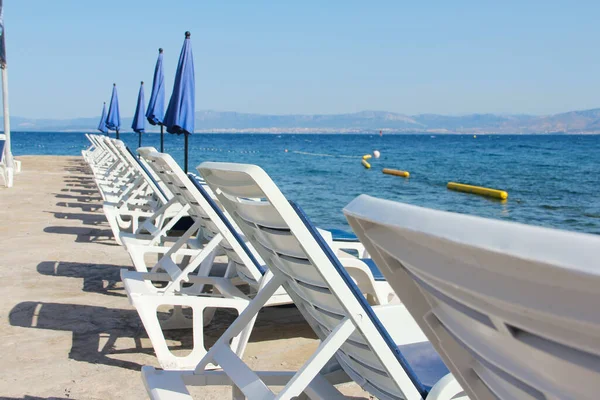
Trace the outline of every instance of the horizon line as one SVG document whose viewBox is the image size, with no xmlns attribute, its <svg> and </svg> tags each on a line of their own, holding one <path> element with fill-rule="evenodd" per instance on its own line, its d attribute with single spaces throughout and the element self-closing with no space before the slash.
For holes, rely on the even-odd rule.
<svg viewBox="0 0 600 400">
<path fill-rule="evenodd" d="M 453 114 L 449 114 L 429 112 L 410 114 L 392 111 L 378 110 L 364 110 L 353 112 L 323 113 L 293 113 L 279 114 L 273 113 L 251 112 L 230 111 L 209 109 L 196 110 L 195 113 L 209 112 L 222 113 L 232 113 L 246 115 L 277 116 L 285 117 L 286 116 L 292 117 L 307 116 L 323 116 L 352 115 L 366 113 L 385 113 L 408 117 L 414 117 L 428 115 L 437 115 L 447 117 L 460 117 L 478 115 L 513 116 L 544 117 L 548 116 L 566 114 L 576 112 L 580 112 L 591 111 L 600 109 L 600 107 L 594 107 L 596 108 L 581 109 L 558 112 L 554 113 L 544 114 L 512 113 L 501 112 L 497 113 L 493 112 L 476 112 Z M 99 115 L 93 116 L 86 116 L 59 118 L 45 117 L 27 117 L 18 115 L 14 115 L 10 118 L 19 118 L 39 120 L 45 119 L 48 120 L 67 120 L 78 119 L 99 118 Z M 126 116 L 125 118 L 133 118 L 133 116 Z"/>
</svg>

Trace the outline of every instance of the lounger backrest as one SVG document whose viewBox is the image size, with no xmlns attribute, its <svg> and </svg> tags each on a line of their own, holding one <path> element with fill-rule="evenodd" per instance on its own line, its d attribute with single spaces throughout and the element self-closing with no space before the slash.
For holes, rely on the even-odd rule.
<svg viewBox="0 0 600 400">
<path fill-rule="evenodd" d="M 259 166 L 239 164 L 205 162 L 199 166 L 198 170 L 219 200 L 276 276 L 284 278 L 283 286 L 322 341 L 342 323 L 349 319 L 357 328 L 336 353 L 337 359 L 348 375 L 364 388 L 381 399 L 418 398 L 425 396 L 426 390 L 418 384 L 410 369 L 397 352 L 395 345 L 358 288 L 315 228 L 297 206 L 288 202 L 266 173 Z"/>
<path fill-rule="evenodd" d="M 0 140 L 0 162 L 4 161 L 3 160 L 4 154 L 5 140 Z"/>
<path fill-rule="evenodd" d="M 154 152 L 146 154 L 149 164 L 158 174 L 181 204 L 187 204 L 191 207 L 188 213 L 194 220 L 201 222 L 201 231 L 205 238 L 209 240 L 219 233 L 224 237 L 220 244 L 230 261 L 234 263 L 238 276 L 253 287 L 258 287 L 265 270 L 239 235 L 236 229 L 229 221 L 207 191 L 194 176 L 187 176 L 171 156 L 163 153 Z"/>
<path fill-rule="evenodd" d="M 151 153 L 158 152 L 155 148 L 151 146 L 143 147 L 137 149 L 137 153 L 141 156 L 137 158 L 141 168 L 148 173 L 152 180 L 161 190 L 165 196 L 168 201 L 170 199 L 174 196 L 157 174 L 148 165 L 146 156 Z"/>
<path fill-rule="evenodd" d="M 131 170 L 133 168 L 131 164 L 124 159 L 124 157 L 118 149 L 117 147 L 120 142 L 122 145 L 122 141 L 116 139 L 112 139 L 108 137 L 98 137 L 98 139 L 102 141 L 105 147 L 114 159 L 114 160 L 120 164 L 120 167 L 124 168 L 124 173 Z"/>
<path fill-rule="evenodd" d="M 106 143 L 107 137 L 100 136 L 96 135 L 90 135 L 90 139 L 94 141 L 95 145 L 100 149 L 101 149 L 103 153 L 107 153 L 108 154 L 112 157 L 114 157 L 113 151 L 109 149 Z"/>
<path fill-rule="evenodd" d="M 172 196 L 167 190 L 163 190 L 160 184 L 146 167 L 142 161 L 121 141 L 115 141 L 114 142 L 115 146 L 120 152 L 123 158 L 130 164 L 131 168 L 135 169 L 143 178 L 157 197 L 164 205 Z"/>
<path fill-rule="evenodd" d="M 362 195 L 349 204 L 344 211 L 352 227 L 392 286 L 441 355 L 450 360 L 450 369 L 471 398 L 582 399 L 597 399 L 600 391 L 600 236 L 574 233 L 432 210 L 374 198 Z"/>
</svg>

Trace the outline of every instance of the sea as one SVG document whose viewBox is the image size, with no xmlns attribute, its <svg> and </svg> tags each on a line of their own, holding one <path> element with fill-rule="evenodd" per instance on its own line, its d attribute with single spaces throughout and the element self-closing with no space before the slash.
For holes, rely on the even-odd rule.
<svg viewBox="0 0 600 400">
<path fill-rule="evenodd" d="M 314 223 L 323 228 L 350 229 L 341 210 L 355 197 L 364 193 L 377 197 L 425 207 L 503 220 L 589 233 L 600 234 L 600 135 L 445 135 L 419 134 L 401 135 L 333 134 L 208 134 L 192 134 L 189 139 L 189 168 L 192 172 L 202 161 L 221 161 L 256 164 L 265 169 L 285 195 L 302 207 Z M 82 132 L 13 132 L 12 137 L 13 155 L 79 155 L 89 144 Z M 509 192 L 508 200 L 503 201 L 447 190 L 446 185 L 451 181 L 500 189 Z M 165 134 L 165 148 L 182 166 L 184 158 L 184 136 Z M 160 147 L 160 133 L 147 133 L 142 136 L 142 146 Z M 382 167 L 410 171 L 410 178 L 382 174 Z M 138 135 L 133 133 L 122 133 L 121 138 L 134 150 L 138 145 Z M 371 154 L 376 150 L 380 152 L 380 158 L 370 158 L 371 168 L 366 170 L 361 163 L 362 155 Z"/>
</svg>

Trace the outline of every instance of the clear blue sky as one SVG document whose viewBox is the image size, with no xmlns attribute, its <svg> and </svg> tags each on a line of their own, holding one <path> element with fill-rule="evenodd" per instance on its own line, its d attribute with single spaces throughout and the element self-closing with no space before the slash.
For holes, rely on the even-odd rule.
<svg viewBox="0 0 600 400">
<path fill-rule="evenodd" d="M 100 115 L 103 100 L 108 102 L 113 81 L 118 85 L 122 116 L 133 115 L 140 80 L 145 80 L 147 100 L 158 47 L 164 47 L 168 96 L 185 30 L 191 30 L 196 72 L 197 109 L 281 114 L 353 112 L 363 110 L 383 110 L 410 114 L 423 113 L 460 114 L 478 112 L 545 114 L 600 106 L 600 2 L 596 1 L 348 1 L 248 1 L 146 0 L 4 0 L 11 109 L 12 115 L 41 118 L 65 118 Z"/>
</svg>

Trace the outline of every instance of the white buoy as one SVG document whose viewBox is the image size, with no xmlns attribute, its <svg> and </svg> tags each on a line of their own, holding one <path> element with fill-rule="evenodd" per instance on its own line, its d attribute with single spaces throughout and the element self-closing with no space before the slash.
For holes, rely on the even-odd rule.
<svg viewBox="0 0 600 400">
<path fill-rule="evenodd" d="M 376 149 L 373 153 L 373 154 L 375 158 L 379 158 L 380 156 L 380 152 L 377 150 Z"/>
</svg>

